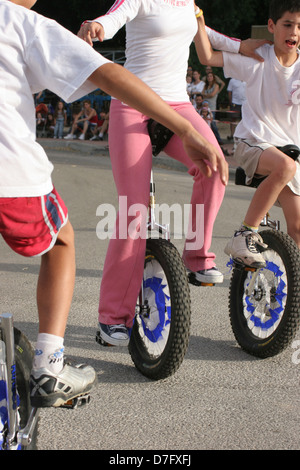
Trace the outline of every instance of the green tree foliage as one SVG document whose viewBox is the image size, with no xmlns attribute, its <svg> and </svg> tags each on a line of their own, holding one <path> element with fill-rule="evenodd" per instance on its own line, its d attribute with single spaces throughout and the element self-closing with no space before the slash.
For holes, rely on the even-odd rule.
<svg viewBox="0 0 300 470">
<path fill-rule="evenodd" d="M 110 0 L 52 0 L 38 0 L 33 9 L 39 13 L 50 18 L 54 19 L 68 29 L 76 34 L 82 22 L 87 19 L 92 19 L 105 13 L 114 2 Z"/>
<path fill-rule="evenodd" d="M 73 32 L 76 35 L 83 21 L 89 19 L 93 19 L 106 13 L 113 4 L 115 0 L 50 0 L 38 0 L 33 9 L 39 13 L 55 20 L 66 28 Z M 125 43 L 125 32 L 124 28 L 109 42 L 109 47 L 123 48 Z"/>
<path fill-rule="evenodd" d="M 251 28 L 252 24 L 259 25 L 267 24 L 268 16 L 268 10 L 269 0 L 238 0 L 199 0 L 195 2 L 200 4 L 205 14 L 206 23 L 212 28 L 225 34 L 243 39 L 250 37 L 251 33 Z"/>
<path fill-rule="evenodd" d="M 231 36 L 236 36 L 243 39 L 250 36 L 252 24 L 266 24 L 268 16 L 268 8 L 269 0 L 195 0 L 204 11 L 207 24 L 217 30 Z M 54 19 L 75 33 L 84 19 L 91 19 L 105 13 L 115 1 L 111 0 L 46 0 L 39 0 L 33 9 L 44 15 Z"/>
</svg>

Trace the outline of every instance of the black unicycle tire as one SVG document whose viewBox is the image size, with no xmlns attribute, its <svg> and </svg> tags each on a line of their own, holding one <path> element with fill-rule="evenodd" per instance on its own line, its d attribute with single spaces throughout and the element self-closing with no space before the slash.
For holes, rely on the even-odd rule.
<svg viewBox="0 0 300 470">
<path fill-rule="evenodd" d="M 248 325 L 244 311 L 249 305 L 245 299 L 245 287 L 247 276 L 249 276 L 249 271 L 240 267 L 235 267 L 231 279 L 229 297 L 229 312 L 231 325 L 235 338 L 243 350 L 252 355 L 262 359 L 274 356 L 280 353 L 290 345 L 299 329 L 300 321 L 300 252 L 294 241 L 286 234 L 280 231 L 268 230 L 259 233 L 269 248 L 266 253 L 273 253 L 281 259 L 285 270 L 285 276 L 287 287 L 285 298 L 285 305 L 282 309 L 282 315 L 278 325 L 271 335 L 265 338 L 259 338 L 258 335 L 253 334 L 251 329 Z"/>
<path fill-rule="evenodd" d="M 145 267 L 149 260 L 155 260 L 161 267 L 167 280 L 170 294 L 171 310 L 171 316 L 169 334 L 167 338 L 165 346 L 161 354 L 154 358 L 148 351 L 142 336 L 139 332 L 139 326 L 136 318 L 131 334 L 129 346 L 129 351 L 136 368 L 145 376 L 153 380 L 159 380 L 164 379 L 174 374 L 178 369 L 182 363 L 187 350 L 190 333 L 191 310 L 189 286 L 186 271 L 178 251 L 172 243 L 163 239 L 148 239 L 146 248 Z"/>
</svg>

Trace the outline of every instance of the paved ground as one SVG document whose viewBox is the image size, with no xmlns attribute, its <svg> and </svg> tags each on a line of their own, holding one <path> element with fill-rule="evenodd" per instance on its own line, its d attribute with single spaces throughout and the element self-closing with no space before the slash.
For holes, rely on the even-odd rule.
<svg viewBox="0 0 300 470">
<path fill-rule="evenodd" d="M 126 449 L 143 451 L 148 450 L 173 451 L 247 449 L 253 450 L 300 449 L 299 412 L 300 406 L 299 377 L 300 365 L 293 360 L 297 351 L 291 347 L 279 356 L 262 361 L 249 356 L 238 347 L 232 333 L 228 316 L 228 293 L 230 277 L 223 248 L 234 227 L 242 218 L 253 191 L 229 184 L 224 202 L 216 222 L 212 249 L 217 254 L 218 267 L 226 274 L 223 286 L 207 289 L 191 287 L 192 311 L 192 328 L 188 352 L 180 369 L 174 376 L 160 382 L 153 382 L 145 378 L 136 370 L 126 349 L 114 348 L 100 348 L 95 341 L 99 288 L 107 242 L 96 238 L 96 227 L 99 219 L 96 215 L 97 206 L 104 202 L 117 203 L 106 144 L 86 143 L 82 147 L 72 150 L 78 143 L 46 141 L 42 143 L 55 166 L 53 177 L 55 184 L 67 203 L 75 231 L 77 252 L 77 275 L 74 298 L 66 334 L 66 350 L 68 355 L 91 364 L 98 373 L 98 385 L 93 389 L 90 406 L 75 411 L 63 410 L 42 410 L 39 438 L 39 449 L 106 449 L 121 452 Z M 35 286 L 40 261 L 23 259 L 15 254 L 0 240 L 0 254 L 1 311 L 10 311 L 14 313 L 16 325 L 24 331 L 33 343 L 36 338 Z M 191 178 L 183 172 L 154 167 L 158 201 L 170 204 L 177 202 L 183 204 L 189 202 Z M 178 250 L 182 252 L 183 240 L 175 240 Z M 282 219 L 281 211 L 276 208 L 273 215 Z M 162 158 L 159 166 L 166 166 Z"/>
</svg>

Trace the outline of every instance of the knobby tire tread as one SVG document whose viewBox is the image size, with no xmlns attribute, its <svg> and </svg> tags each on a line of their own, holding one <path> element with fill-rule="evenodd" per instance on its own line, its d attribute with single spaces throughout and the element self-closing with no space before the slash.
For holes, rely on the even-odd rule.
<svg viewBox="0 0 300 470">
<path fill-rule="evenodd" d="M 163 352 L 158 359 L 152 360 L 148 355 L 142 340 L 139 335 L 135 324 L 132 331 L 129 349 L 132 359 L 137 369 L 144 375 L 153 380 L 159 380 L 164 379 L 174 374 L 178 369 L 182 363 L 188 347 L 190 332 L 190 320 L 191 314 L 190 293 L 186 270 L 178 251 L 172 243 L 163 239 L 149 239 L 147 242 L 146 256 L 150 254 L 159 262 L 163 269 L 167 278 L 169 286 L 171 299 L 171 322 L 169 338 L 165 348 Z"/>
<path fill-rule="evenodd" d="M 300 326 L 300 251 L 294 241 L 286 234 L 280 231 L 266 230 L 260 233 L 265 243 L 272 249 L 279 254 L 285 265 L 288 282 L 288 291 L 287 300 L 284 313 L 280 323 L 271 336 L 262 340 L 252 337 L 251 333 L 243 319 L 242 304 L 242 299 L 244 292 L 244 283 L 246 276 L 245 271 L 235 267 L 230 281 L 229 302 L 229 312 L 231 325 L 235 338 L 243 350 L 252 355 L 263 359 L 277 355 L 287 348 L 293 340 Z"/>
</svg>

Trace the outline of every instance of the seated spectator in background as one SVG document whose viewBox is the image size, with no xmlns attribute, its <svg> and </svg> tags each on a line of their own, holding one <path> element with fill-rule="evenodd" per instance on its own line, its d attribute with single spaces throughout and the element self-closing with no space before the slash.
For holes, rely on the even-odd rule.
<svg viewBox="0 0 300 470">
<path fill-rule="evenodd" d="M 36 131 L 37 137 L 42 137 L 43 133 L 44 133 L 45 125 L 45 119 L 42 114 L 41 112 L 37 112 L 36 115 Z"/>
<path fill-rule="evenodd" d="M 91 131 L 94 134 L 92 138 L 90 138 L 91 141 L 98 140 L 99 140 L 103 141 L 104 137 L 104 134 L 108 132 L 109 118 L 109 113 L 101 112 L 100 114 L 100 118 L 98 121 L 98 127 Z"/>
<path fill-rule="evenodd" d="M 67 119 L 67 115 L 65 107 L 63 102 L 62 101 L 58 101 L 54 113 L 54 138 L 60 138 L 60 140 L 63 136 L 63 132 L 65 125 L 66 127 Z"/>
<path fill-rule="evenodd" d="M 46 119 L 46 117 L 48 113 L 49 112 L 48 107 L 45 103 L 41 103 L 36 106 L 36 113 L 40 113 L 43 118 Z"/>
<path fill-rule="evenodd" d="M 46 137 L 50 137 L 52 138 L 54 134 L 54 119 L 53 114 L 49 113 L 48 113 L 45 124 L 45 129 L 44 136 Z"/>
<path fill-rule="evenodd" d="M 83 103 L 83 107 L 79 114 L 75 116 L 71 131 L 64 139 L 75 139 L 76 137 L 75 133 L 78 128 L 82 131 L 79 137 L 80 140 L 85 140 L 85 136 L 87 131 L 91 130 L 96 127 L 98 123 L 97 111 L 93 107 L 92 109 L 90 100 L 84 100 Z"/>
</svg>

